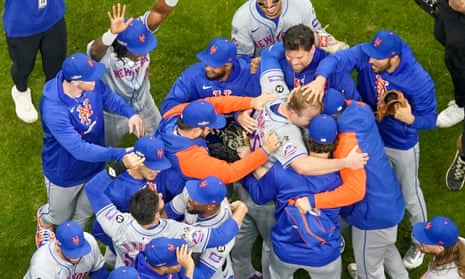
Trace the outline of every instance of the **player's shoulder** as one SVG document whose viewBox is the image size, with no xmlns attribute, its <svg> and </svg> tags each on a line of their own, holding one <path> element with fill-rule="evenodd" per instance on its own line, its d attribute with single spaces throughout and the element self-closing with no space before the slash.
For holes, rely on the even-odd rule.
<svg viewBox="0 0 465 279">
<path fill-rule="evenodd" d="M 249 21 L 253 20 L 253 17 L 259 15 L 259 14 L 256 7 L 255 6 L 255 0 L 251 0 L 247 1 L 238 8 L 235 12 L 232 19 L 233 25 L 233 26 L 238 25 L 242 26 L 246 26 Z"/>
</svg>

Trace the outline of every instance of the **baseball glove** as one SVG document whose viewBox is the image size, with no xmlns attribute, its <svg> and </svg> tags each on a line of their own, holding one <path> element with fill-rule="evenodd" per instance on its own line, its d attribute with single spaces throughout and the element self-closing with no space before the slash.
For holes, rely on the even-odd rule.
<svg viewBox="0 0 465 279">
<path fill-rule="evenodd" d="M 239 147 L 244 146 L 248 146 L 249 144 L 249 139 L 244 129 L 240 126 L 234 122 L 232 122 L 220 133 L 220 137 L 225 145 L 230 149 L 236 151 Z"/>
<path fill-rule="evenodd" d="M 386 92 L 379 98 L 377 105 L 377 109 L 376 118 L 378 122 L 381 122 L 384 118 L 385 117 L 389 115 L 394 115 L 396 110 L 396 104 L 400 104 L 400 106 L 405 107 L 407 106 L 407 102 L 408 102 L 405 98 L 402 92 L 395 90 L 390 90 Z"/>
<path fill-rule="evenodd" d="M 231 163 L 240 159 L 237 153 L 237 149 L 242 146 L 249 146 L 249 140 L 246 133 L 240 126 L 233 122 L 232 122 L 223 130 L 219 130 L 219 136 L 222 142 L 218 142 L 209 144 L 208 147 L 210 155 L 214 157 Z"/>
<path fill-rule="evenodd" d="M 345 42 L 337 40 L 336 38 L 325 30 L 327 26 L 326 27 L 320 30 L 316 30 L 315 32 L 317 36 L 316 37 L 316 45 L 320 48 L 324 50 L 329 53 L 335 53 L 341 50 L 343 50 L 349 48 L 349 45 Z"/>
</svg>

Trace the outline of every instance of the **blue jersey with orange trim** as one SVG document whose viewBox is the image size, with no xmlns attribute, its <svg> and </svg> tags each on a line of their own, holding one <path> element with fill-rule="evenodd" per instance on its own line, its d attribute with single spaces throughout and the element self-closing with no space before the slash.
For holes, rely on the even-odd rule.
<svg viewBox="0 0 465 279">
<path fill-rule="evenodd" d="M 333 238 L 318 246 L 309 247 L 302 239 L 292 225 L 283 218 L 283 214 L 285 214 L 285 208 L 288 204 L 288 200 L 309 196 L 322 191 L 330 191 L 341 185 L 342 181 L 338 173 L 332 173 L 324 175 L 314 176 L 305 176 L 297 174 L 292 168 L 283 168 L 281 164 L 277 161 L 265 175 L 258 180 L 252 175 L 248 175 L 244 180 L 243 186 L 246 187 L 252 198 L 257 204 L 264 204 L 274 199 L 276 200 L 276 207 L 275 214 L 276 222 L 271 231 L 271 235 L 274 251 L 281 260 L 288 263 L 310 266 L 323 266 L 333 261 L 340 256 L 341 244 L 342 240 L 340 235 L 339 208 L 327 209 L 320 210 L 331 219 L 335 226 L 335 233 Z"/>
<path fill-rule="evenodd" d="M 364 198 L 361 201 L 349 206 L 342 208 L 341 215 L 352 225 L 358 228 L 367 230 L 388 228 L 398 224 L 402 219 L 404 215 L 405 207 L 400 186 L 393 170 L 385 154 L 382 140 L 378 131 L 373 113 L 368 105 L 358 102 L 352 102 L 348 101 L 348 105 L 337 120 L 338 130 L 338 145 L 334 153 L 335 157 L 342 158 L 356 145 L 364 152 L 368 153 L 369 159 L 364 169 L 366 174 L 366 190 Z M 313 204 L 318 208 L 324 208 L 331 204 L 337 204 L 339 199 L 344 200 L 346 195 L 342 186 L 334 191 L 315 195 Z M 342 169 L 341 174 L 343 180 L 351 178 L 350 169 Z"/>
<path fill-rule="evenodd" d="M 404 41 L 400 57 L 400 64 L 394 72 L 390 73 L 386 72 L 376 73 L 373 71 L 369 62 L 369 58 L 362 50 L 362 44 L 357 45 L 347 50 L 329 56 L 321 62 L 317 68 L 316 74 L 328 77 L 333 73 L 338 72 L 349 72 L 355 69 L 358 71 L 358 89 L 363 100 L 375 111 L 378 99 L 382 94 L 389 90 L 398 90 L 403 92 L 411 107 L 415 120 L 411 125 L 398 121 L 392 116 L 386 117 L 379 125 L 379 129 L 385 145 L 387 147 L 406 150 L 412 147 L 417 143 L 419 139 L 417 131 L 421 129 L 431 129 L 435 127 L 437 116 L 437 106 L 434 87 L 434 83 L 430 76 L 416 60 L 409 46 Z"/>
<path fill-rule="evenodd" d="M 187 68 L 175 82 L 171 89 L 161 104 L 161 110 L 162 114 L 178 104 L 208 97 L 233 96 L 249 96 L 253 97 L 261 95 L 261 90 L 259 80 L 259 74 L 250 74 L 250 65 L 244 58 L 237 58 L 233 63 L 232 71 L 227 80 L 221 81 L 209 79 L 206 75 L 205 70 L 205 64 L 201 63 L 194 64 Z"/>
<path fill-rule="evenodd" d="M 104 167 L 104 162 L 118 159 L 126 153 L 124 148 L 105 147 L 103 109 L 129 118 L 136 113 L 134 109 L 100 80 L 96 81 L 94 91 L 84 91 L 79 98 L 72 98 L 64 93 L 62 84 L 63 78 L 61 70 L 55 78 L 46 83 L 43 90 L 43 95 L 40 102 L 40 109 L 44 136 L 42 154 L 42 164 L 44 175 L 53 183 L 64 187 L 73 186 L 87 181 Z"/>
</svg>

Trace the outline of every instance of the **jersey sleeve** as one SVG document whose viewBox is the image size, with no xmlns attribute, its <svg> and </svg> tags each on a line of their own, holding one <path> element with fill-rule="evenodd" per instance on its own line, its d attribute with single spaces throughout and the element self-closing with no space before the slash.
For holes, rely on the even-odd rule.
<svg viewBox="0 0 465 279">
<path fill-rule="evenodd" d="M 167 215 L 168 218 L 176 220 L 182 220 L 184 216 L 187 206 L 188 197 L 188 193 L 186 188 L 185 187 L 181 194 L 179 194 L 174 197 L 170 202 L 165 205 L 165 211 Z"/>
<path fill-rule="evenodd" d="M 101 92 L 103 100 L 103 107 L 107 110 L 113 113 L 130 118 L 137 113 L 123 98 L 111 90 L 102 80 L 97 81 L 95 87 L 99 86 L 101 88 Z"/>
<path fill-rule="evenodd" d="M 240 56 L 247 56 L 251 57 L 254 56 L 255 50 L 254 44 L 252 39 L 248 32 L 248 28 L 247 26 L 248 22 L 247 17 L 249 17 L 247 10 L 248 3 L 238 9 L 234 15 L 232 21 L 232 32 L 231 37 L 237 48 L 237 54 Z"/>
<path fill-rule="evenodd" d="M 332 191 L 318 193 L 314 195 L 314 200 L 313 204 L 315 208 L 334 208 L 351 205 L 363 199 L 366 192 L 366 172 L 364 168 L 355 169 L 345 168 L 340 171 L 343 184 Z M 355 134 L 343 132 L 338 135 L 339 142 L 334 154 L 336 158 L 344 158 L 358 143 Z"/>
</svg>

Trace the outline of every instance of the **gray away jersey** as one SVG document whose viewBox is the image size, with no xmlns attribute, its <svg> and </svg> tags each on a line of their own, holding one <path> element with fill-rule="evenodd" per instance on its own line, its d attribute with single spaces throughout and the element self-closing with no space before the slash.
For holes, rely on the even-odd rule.
<svg viewBox="0 0 465 279">
<path fill-rule="evenodd" d="M 284 168 L 287 168 L 292 161 L 301 156 L 306 156 L 308 152 L 302 137 L 302 133 L 301 129 L 289 121 L 288 119 L 281 115 L 274 112 L 271 108 L 278 106 L 285 101 L 285 98 L 272 101 L 265 106 L 264 110 L 259 113 L 257 117 L 258 125 L 257 129 L 250 143 L 253 150 L 262 146 L 264 136 L 273 130 L 279 137 L 282 143 L 280 147 L 269 157 L 269 161 L 266 163 L 266 167 L 271 167 L 274 162 L 279 161 Z"/>
<path fill-rule="evenodd" d="M 52 241 L 41 247 L 37 250 L 32 257 L 29 269 L 23 279 L 52 278 L 57 279 L 82 278 L 86 278 L 90 272 L 96 271 L 103 267 L 104 263 L 104 259 L 94 237 L 85 231 L 84 236 L 91 246 L 91 252 L 88 254 L 82 257 L 78 264 L 75 265 L 60 258 L 55 249 L 55 245 L 56 241 Z"/>
<path fill-rule="evenodd" d="M 282 6 L 282 12 L 276 25 L 275 21 L 269 19 L 261 15 L 258 11 L 256 5 L 256 0 L 249 0 L 240 7 L 234 14 L 232 22 L 232 39 L 235 43 L 238 51 L 238 55 L 256 56 L 260 56 L 262 50 L 267 47 L 277 42 L 281 42 L 285 32 L 291 27 L 298 24 L 303 24 L 310 27 L 313 30 L 321 30 L 322 26 L 318 20 L 312 3 L 308 0 L 281 0 Z"/>
<path fill-rule="evenodd" d="M 209 240 L 210 236 L 210 229 L 196 227 L 173 220 L 161 218 L 158 225 L 147 229 L 142 228 L 129 213 L 121 213 L 112 203 L 101 210 L 97 214 L 97 220 L 100 224 L 105 232 L 112 238 L 114 247 L 116 251 L 117 257 L 115 267 L 126 265 L 132 265 L 135 258 L 139 252 L 144 250 L 146 244 L 152 239 L 161 237 L 174 238 L 180 238 L 186 240 L 190 249 L 197 253 L 204 251 Z"/>
<path fill-rule="evenodd" d="M 209 218 L 203 219 L 196 214 L 191 214 L 187 212 L 187 203 L 189 196 L 187 189 L 184 187 L 183 193 L 179 194 L 171 201 L 169 205 L 174 212 L 180 215 L 184 215 L 184 219 L 185 223 L 195 226 L 216 228 L 228 220 L 231 215 L 231 210 L 228 202 L 225 198 L 222 202 L 219 213 Z M 217 279 L 232 278 L 233 274 L 232 266 L 229 254 L 235 243 L 235 239 L 234 238 L 225 245 L 212 248 L 207 248 L 201 255 L 199 261 L 213 270 L 217 272 L 210 278 Z"/>
</svg>

